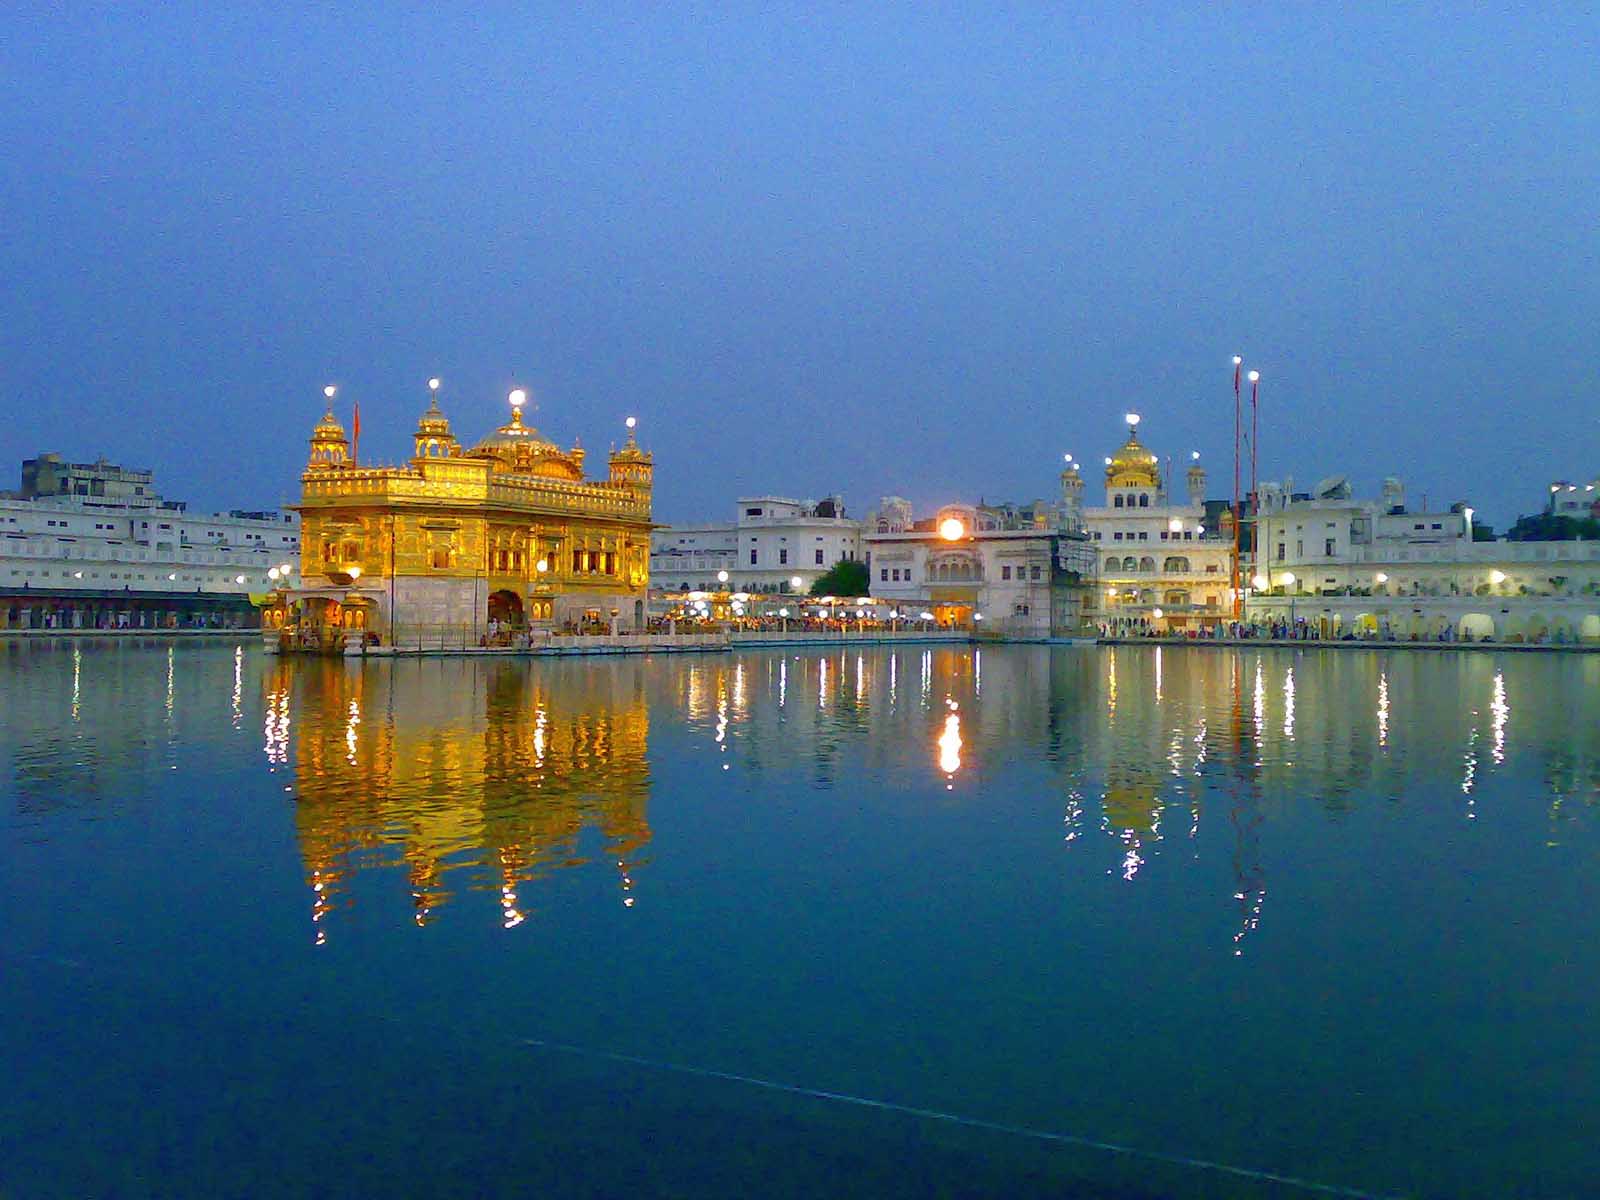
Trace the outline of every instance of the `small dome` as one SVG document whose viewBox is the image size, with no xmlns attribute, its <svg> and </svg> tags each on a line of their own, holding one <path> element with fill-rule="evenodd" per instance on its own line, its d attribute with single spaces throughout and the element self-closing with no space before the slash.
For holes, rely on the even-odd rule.
<svg viewBox="0 0 1600 1200">
<path fill-rule="evenodd" d="M 437 436 L 448 436 L 450 432 L 449 422 L 439 407 L 436 396 L 430 399 L 430 405 L 419 420 L 418 433 Z"/>
<path fill-rule="evenodd" d="M 325 441 L 344 440 L 346 436 L 345 430 L 335 416 L 330 405 L 322 419 L 314 429 L 313 434 L 313 440 Z"/>
</svg>

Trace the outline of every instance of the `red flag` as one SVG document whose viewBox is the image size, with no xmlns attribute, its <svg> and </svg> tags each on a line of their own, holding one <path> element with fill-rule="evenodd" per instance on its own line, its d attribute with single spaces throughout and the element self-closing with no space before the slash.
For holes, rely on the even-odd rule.
<svg viewBox="0 0 1600 1200">
<path fill-rule="evenodd" d="M 355 401 L 353 408 L 353 418 L 352 427 L 353 431 L 352 448 L 352 461 L 357 461 L 359 441 L 361 426 L 359 410 L 359 401 Z"/>
</svg>

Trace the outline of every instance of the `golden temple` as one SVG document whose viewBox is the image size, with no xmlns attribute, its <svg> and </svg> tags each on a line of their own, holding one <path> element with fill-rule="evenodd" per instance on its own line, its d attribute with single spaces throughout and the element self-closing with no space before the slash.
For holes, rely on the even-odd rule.
<svg viewBox="0 0 1600 1200">
<path fill-rule="evenodd" d="M 415 430 L 413 457 L 402 466 L 360 466 L 331 407 L 312 431 L 300 502 L 292 507 L 302 515 L 300 586 L 276 592 L 264 618 L 269 629 L 281 630 L 285 648 L 334 650 L 353 636 L 382 646 L 449 632 L 491 644 L 531 628 L 630 630 L 645 625 L 654 461 L 636 442 L 630 417 L 625 445 L 611 452 L 605 479 L 585 479 L 582 445 L 563 450 L 522 420 L 525 391 L 510 393 L 511 419 L 467 450 L 458 442 L 437 402 L 437 380 L 429 380 L 433 395 Z"/>
</svg>

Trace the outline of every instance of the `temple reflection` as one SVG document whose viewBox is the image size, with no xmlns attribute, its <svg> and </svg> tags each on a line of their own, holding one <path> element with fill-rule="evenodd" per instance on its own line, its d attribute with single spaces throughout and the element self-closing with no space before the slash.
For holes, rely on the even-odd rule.
<svg viewBox="0 0 1600 1200">
<path fill-rule="evenodd" d="M 494 891 L 505 927 L 520 925 L 530 913 L 531 886 L 554 870 L 587 865 L 579 844 L 588 829 L 599 833 L 603 867 L 614 875 L 621 904 L 633 906 L 635 879 L 651 836 L 649 822 L 648 712 L 638 675 L 542 669 L 511 661 L 477 664 L 465 689 L 459 667 L 443 678 L 437 663 L 399 663 L 363 668 L 331 662 L 285 659 L 267 674 L 265 751 L 268 762 L 292 766 L 295 783 L 295 825 L 319 930 L 341 905 L 353 903 L 352 876 L 365 868 L 403 871 L 416 923 L 425 925 L 461 890 Z"/>
</svg>

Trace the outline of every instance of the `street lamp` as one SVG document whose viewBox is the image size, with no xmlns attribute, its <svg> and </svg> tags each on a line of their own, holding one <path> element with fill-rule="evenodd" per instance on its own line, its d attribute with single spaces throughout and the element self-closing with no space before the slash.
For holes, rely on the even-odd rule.
<svg viewBox="0 0 1600 1200">
<path fill-rule="evenodd" d="M 718 582 L 725 584 L 729 581 L 729 573 L 725 570 L 719 570 L 716 577 Z"/>
<path fill-rule="evenodd" d="M 426 381 L 430 392 L 437 393 L 441 385 L 441 379 L 438 377 L 431 377 Z"/>
<path fill-rule="evenodd" d="M 1295 622 L 1296 584 L 1296 576 L 1291 572 L 1285 572 L 1282 579 L 1288 591 L 1290 599 L 1291 633 Z"/>
<path fill-rule="evenodd" d="M 791 577 L 789 582 L 792 590 L 797 591 L 803 586 L 803 581 L 800 576 L 796 575 Z"/>
</svg>

